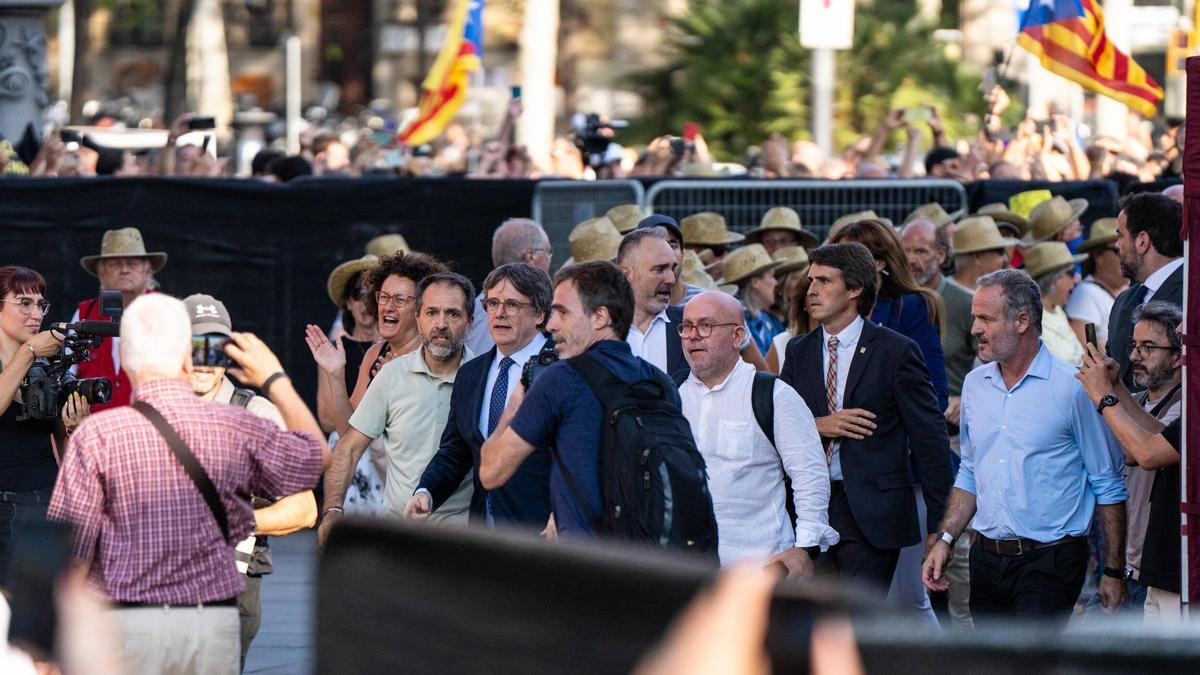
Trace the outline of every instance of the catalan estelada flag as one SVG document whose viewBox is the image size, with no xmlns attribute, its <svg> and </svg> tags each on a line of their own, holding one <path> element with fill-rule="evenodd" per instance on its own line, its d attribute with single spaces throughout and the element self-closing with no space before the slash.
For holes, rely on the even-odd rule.
<svg viewBox="0 0 1200 675">
<path fill-rule="evenodd" d="M 1030 0 L 1030 5 L 1020 16 L 1019 45 L 1039 57 L 1042 66 L 1052 72 L 1075 82 L 1087 89 L 1119 101 L 1148 117 L 1153 115 L 1163 95 L 1163 89 L 1130 57 L 1116 48 L 1106 36 L 1102 9 L 1096 0 Z"/>
<path fill-rule="evenodd" d="M 470 73 L 481 67 L 482 51 L 482 15 L 484 0 L 455 0 L 445 43 L 422 85 L 423 90 L 417 117 L 400 132 L 399 141 L 409 145 L 420 145 L 438 137 L 460 108 L 465 99 Z"/>
</svg>

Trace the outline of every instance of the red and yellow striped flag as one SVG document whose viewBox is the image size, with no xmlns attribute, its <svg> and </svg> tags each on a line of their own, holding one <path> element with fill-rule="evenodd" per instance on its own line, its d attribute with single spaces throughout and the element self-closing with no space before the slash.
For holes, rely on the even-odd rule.
<svg viewBox="0 0 1200 675">
<path fill-rule="evenodd" d="M 400 132 L 399 140 L 408 145 L 418 145 L 432 141 L 439 136 L 461 107 L 465 99 L 470 73 L 481 67 L 482 49 L 482 18 L 483 0 L 456 0 L 445 43 L 422 85 L 424 92 L 420 100 L 418 115 Z"/>
<path fill-rule="evenodd" d="M 1052 72 L 1075 82 L 1087 89 L 1114 99 L 1148 117 L 1153 115 L 1164 94 L 1163 89 L 1129 56 L 1116 48 L 1106 36 L 1103 13 L 1096 0 L 1030 0 L 1030 7 L 1021 14 L 1018 41 L 1021 46 L 1039 57 L 1042 66 Z"/>
</svg>

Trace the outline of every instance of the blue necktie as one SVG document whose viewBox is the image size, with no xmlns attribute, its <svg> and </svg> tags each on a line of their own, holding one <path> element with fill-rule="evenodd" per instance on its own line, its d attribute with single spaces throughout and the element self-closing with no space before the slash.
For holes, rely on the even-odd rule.
<svg viewBox="0 0 1200 675">
<path fill-rule="evenodd" d="M 1137 300 L 1134 305 L 1135 307 L 1139 307 L 1145 303 L 1150 291 L 1149 287 L 1143 284 L 1138 290 Z"/>
<path fill-rule="evenodd" d="M 487 429 L 488 437 L 495 429 L 507 403 L 509 373 L 510 367 L 516 364 L 512 358 L 506 356 L 501 360 L 497 377 L 493 387 L 490 399 Z M 486 518 L 489 526 L 494 528 L 494 521 L 492 509 L 492 492 L 488 491 L 485 495 Z"/>
</svg>

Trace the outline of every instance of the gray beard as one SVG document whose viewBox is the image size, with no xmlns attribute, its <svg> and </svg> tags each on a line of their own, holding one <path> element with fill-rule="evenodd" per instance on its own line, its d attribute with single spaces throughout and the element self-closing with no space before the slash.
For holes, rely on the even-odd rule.
<svg viewBox="0 0 1200 675">
<path fill-rule="evenodd" d="M 448 348 L 433 344 L 422 336 L 422 344 L 427 353 L 435 359 L 441 361 L 447 361 L 452 359 L 462 351 L 465 340 L 461 339 L 456 341 L 452 341 Z"/>
</svg>

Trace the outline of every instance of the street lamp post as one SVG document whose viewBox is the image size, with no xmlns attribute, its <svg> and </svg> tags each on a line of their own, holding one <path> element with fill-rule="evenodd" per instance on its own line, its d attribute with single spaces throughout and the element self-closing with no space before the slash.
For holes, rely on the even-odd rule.
<svg viewBox="0 0 1200 675">
<path fill-rule="evenodd" d="M 47 90 L 49 82 L 46 61 L 46 38 L 44 26 L 46 13 L 63 4 L 64 0 L 0 0 L 0 63 L 4 64 L 0 72 L 0 133 L 17 147 L 28 137 L 34 145 L 40 144 L 42 133 L 42 114 L 49 101 Z"/>
</svg>

